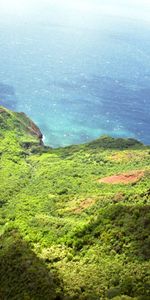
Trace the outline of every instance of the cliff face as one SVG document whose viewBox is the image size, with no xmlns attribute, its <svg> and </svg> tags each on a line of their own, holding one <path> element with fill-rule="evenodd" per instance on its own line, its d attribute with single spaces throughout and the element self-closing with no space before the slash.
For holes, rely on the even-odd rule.
<svg viewBox="0 0 150 300">
<path fill-rule="evenodd" d="M 42 134 L 36 125 L 23 113 L 15 113 L 0 106 L 0 260 L 0 299 L 33 299 L 37 300 L 62 299 L 102 300 L 111 299 L 150 299 L 149 273 L 150 265 L 150 242 L 149 238 L 150 226 L 150 148 L 132 139 L 115 139 L 108 137 L 103 137 L 88 144 L 56 149 L 45 147 L 42 143 Z M 125 183 L 119 179 L 124 177 L 128 179 Z M 118 181 L 112 185 L 112 178 Z M 129 180 L 133 177 L 137 176 L 137 180 Z"/>
<path fill-rule="evenodd" d="M 23 135 L 24 134 L 30 134 L 37 138 L 39 141 L 41 145 L 42 143 L 42 138 L 43 138 L 42 134 L 40 130 L 37 126 L 26 114 L 22 112 L 20 113 L 16 113 L 4 108 L 5 107 L 0 107 L 0 120 L 1 128 L 4 127 L 5 127 L 11 130 L 13 129 L 17 129 L 21 131 Z"/>
<path fill-rule="evenodd" d="M 21 112 L 19 113 L 18 114 L 18 115 L 20 122 L 24 125 L 26 130 L 33 135 L 37 136 L 40 141 L 41 144 L 43 136 L 40 130 L 34 122 L 29 118 L 28 118 L 26 114 L 22 112 Z"/>
</svg>

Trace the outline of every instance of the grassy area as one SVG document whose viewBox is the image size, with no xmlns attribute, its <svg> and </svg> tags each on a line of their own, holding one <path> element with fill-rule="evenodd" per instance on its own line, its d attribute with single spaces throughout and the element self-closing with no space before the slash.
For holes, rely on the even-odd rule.
<svg viewBox="0 0 150 300">
<path fill-rule="evenodd" d="M 150 168 L 150 147 L 145 146 L 133 139 L 115 139 L 105 136 L 88 144 L 56 149 L 52 149 L 42 145 L 40 133 L 33 123 L 24 115 L 12 112 L 2 107 L 0 107 L 0 161 L 0 233 L 1 237 L 0 244 L 0 299 L 23 299 L 28 300 L 73 299 L 92 300 L 107 299 L 124 300 L 131 299 L 146 300 L 150 299 Z M 125 185 L 121 184 L 112 185 L 98 182 L 103 177 L 124 173 L 141 169 L 145 175 L 137 182 Z"/>
</svg>

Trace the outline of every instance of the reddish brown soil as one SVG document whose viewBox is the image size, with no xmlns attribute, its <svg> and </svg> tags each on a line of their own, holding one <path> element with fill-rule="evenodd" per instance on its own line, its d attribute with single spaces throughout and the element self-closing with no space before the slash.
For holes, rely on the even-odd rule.
<svg viewBox="0 0 150 300">
<path fill-rule="evenodd" d="M 142 171 L 134 171 L 132 172 L 124 173 L 103 178 L 97 181 L 100 183 L 115 184 L 121 184 L 119 183 L 124 184 L 134 183 L 136 182 L 144 176 L 144 172 Z"/>
</svg>

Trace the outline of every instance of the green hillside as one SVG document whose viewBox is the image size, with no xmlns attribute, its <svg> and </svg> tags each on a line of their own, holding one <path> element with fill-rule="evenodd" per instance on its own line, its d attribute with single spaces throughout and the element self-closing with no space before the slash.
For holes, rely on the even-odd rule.
<svg viewBox="0 0 150 300">
<path fill-rule="evenodd" d="M 70 300 L 80 299 L 85 300 L 98 300 L 103 299 L 126 300 L 131 299 L 146 300 L 150 299 L 150 148 L 133 139 L 116 139 L 104 136 L 88 144 L 71 146 L 66 148 L 54 149 L 44 146 L 42 142 L 42 134 L 35 124 L 27 118 L 25 114 L 14 113 L 0 106 L 0 300 L 59 300 L 63 299 Z M 104 178 L 125 174 L 126 184 L 113 182 L 108 183 L 102 182 Z M 134 180 L 129 180 L 135 176 Z"/>
</svg>

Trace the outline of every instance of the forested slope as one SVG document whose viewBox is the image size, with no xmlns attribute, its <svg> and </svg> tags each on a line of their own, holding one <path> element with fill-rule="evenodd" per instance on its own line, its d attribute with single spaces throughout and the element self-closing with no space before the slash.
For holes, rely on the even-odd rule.
<svg viewBox="0 0 150 300">
<path fill-rule="evenodd" d="M 14 113 L 0 106 L 0 299 L 26 300 L 75 299 L 94 300 L 105 299 L 134 299 L 145 300 L 150 298 L 150 148 L 132 139 L 115 139 L 108 137 L 102 137 L 90 143 L 82 145 L 76 145 L 64 148 L 54 149 L 44 146 L 42 142 L 42 134 L 35 124 L 27 118 L 25 114 Z M 120 182 L 113 180 L 107 183 L 102 180 L 112 177 L 120 176 Z M 122 176 L 128 179 L 126 183 L 121 181 Z"/>
</svg>

